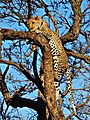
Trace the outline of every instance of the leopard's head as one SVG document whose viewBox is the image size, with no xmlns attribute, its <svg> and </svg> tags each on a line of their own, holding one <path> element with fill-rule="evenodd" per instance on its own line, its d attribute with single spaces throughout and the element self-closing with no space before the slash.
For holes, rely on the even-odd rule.
<svg viewBox="0 0 90 120">
<path fill-rule="evenodd" d="M 40 31 L 41 31 L 43 27 L 47 27 L 48 25 L 46 21 L 44 20 L 39 16 L 36 16 L 31 18 L 27 21 L 27 25 L 29 29 L 31 32 L 35 31 L 36 33 L 40 33 Z"/>
</svg>

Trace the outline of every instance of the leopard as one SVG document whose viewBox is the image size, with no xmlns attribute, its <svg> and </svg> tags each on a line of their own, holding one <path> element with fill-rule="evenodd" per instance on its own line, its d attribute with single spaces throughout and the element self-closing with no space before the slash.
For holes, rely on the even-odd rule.
<svg viewBox="0 0 90 120">
<path fill-rule="evenodd" d="M 70 74 L 70 69 L 68 63 L 68 57 L 66 53 L 63 45 L 61 40 L 60 39 L 59 35 L 57 35 L 57 33 L 53 31 L 49 28 L 48 24 L 44 19 L 39 16 L 35 16 L 31 18 L 27 21 L 27 25 L 30 31 L 31 32 L 35 32 L 35 33 L 43 35 L 47 40 L 49 44 L 51 49 L 51 53 L 53 61 L 54 77 L 54 83 L 56 96 L 56 100 L 58 100 L 59 96 L 60 82 L 61 79 L 63 74 L 66 74 L 67 83 L 68 87 L 68 91 L 70 92 L 70 100 L 71 100 L 74 113 L 76 114 L 76 107 L 74 103 L 73 91 L 72 84 L 72 80 Z"/>
</svg>

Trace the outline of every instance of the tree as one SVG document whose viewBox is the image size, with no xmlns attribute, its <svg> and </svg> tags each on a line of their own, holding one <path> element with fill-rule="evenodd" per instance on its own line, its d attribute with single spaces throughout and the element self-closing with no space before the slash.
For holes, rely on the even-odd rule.
<svg viewBox="0 0 90 120">
<path fill-rule="evenodd" d="M 0 42 L 0 86 L 1 94 L 0 101 L 1 105 L 0 108 L 1 119 L 24 119 L 30 120 L 28 119 L 49 120 L 53 119 L 56 120 L 71 119 L 76 117 L 78 119 L 90 119 L 90 93 L 89 95 L 90 89 L 90 32 L 89 28 L 90 22 L 90 4 L 89 0 L 83 1 L 85 0 L 58 0 L 60 1 L 55 0 L 51 1 L 35 0 L 0 0 Z M 30 17 L 39 15 L 47 21 L 50 28 L 58 34 L 60 35 L 60 39 L 62 42 L 68 57 L 68 63 L 70 67 L 73 89 L 73 91 L 77 112 L 76 116 L 72 110 L 72 106 L 69 98 L 69 93 L 68 91 L 65 77 L 62 77 L 60 84 L 60 93 L 58 105 L 55 100 L 54 87 L 53 63 L 50 48 L 48 42 L 45 37 L 35 33 L 36 32 L 29 32 L 27 25 L 27 21 Z M 52 95 L 52 100 L 48 101 L 49 95 Z M 21 108 L 24 110 L 20 113 Z M 26 107 L 30 109 L 26 109 Z M 24 111 L 28 110 L 28 112 Z M 30 110 L 33 109 L 34 111 Z"/>
</svg>

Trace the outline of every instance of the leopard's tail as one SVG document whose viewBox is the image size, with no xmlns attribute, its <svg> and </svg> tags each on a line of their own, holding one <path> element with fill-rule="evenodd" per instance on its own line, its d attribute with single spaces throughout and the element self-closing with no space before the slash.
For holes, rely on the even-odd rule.
<svg viewBox="0 0 90 120">
<path fill-rule="evenodd" d="M 75 115 L 76 113 L 76 107 L 74 102 L 73 91 L 71 83 L 70 70 L 68 68 L 66 72 L 67 79 L 68 89 L 70 93 L 70 99 L 72 103 L 72 105 Z"/>
</svg>

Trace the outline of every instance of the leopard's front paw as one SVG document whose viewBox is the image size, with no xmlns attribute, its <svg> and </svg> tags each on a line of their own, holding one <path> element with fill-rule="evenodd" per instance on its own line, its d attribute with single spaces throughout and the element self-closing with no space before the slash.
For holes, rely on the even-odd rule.
<svg viewBox="0 0 90 120">
<path fill-rule="evenodd" d="M 38 29 L 34 31 L 37 33 L 42 33 L 42 31 Z"/>
</svg>

